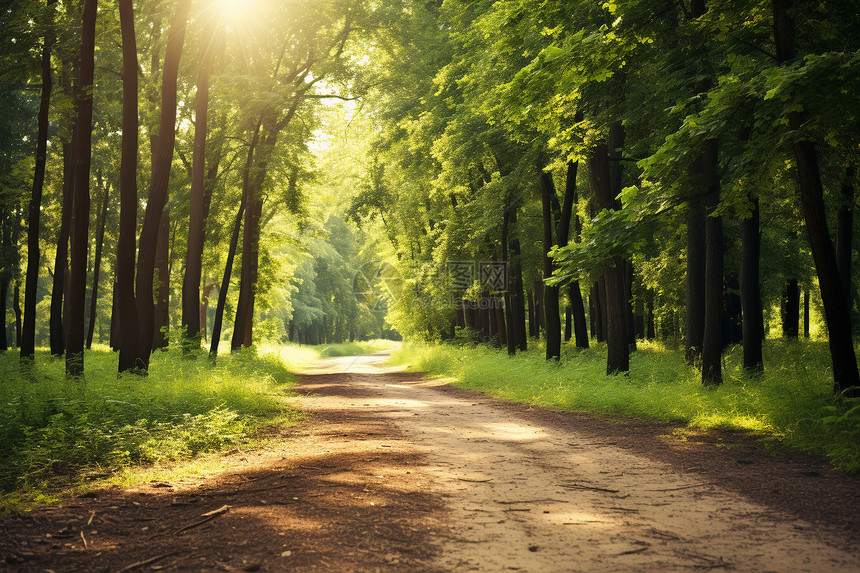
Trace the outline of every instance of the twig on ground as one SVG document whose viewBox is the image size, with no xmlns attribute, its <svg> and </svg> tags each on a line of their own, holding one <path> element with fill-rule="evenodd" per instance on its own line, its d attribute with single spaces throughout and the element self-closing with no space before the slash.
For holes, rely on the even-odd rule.
<svg viewBox="0 0 860 573">
<path fill-rule="evenodd" d="M 172 552 L 165 553 L 140 562 L 133 563 L 117 571 L 117 573 L 124 573 L 131 570 L 151 564 L 157 561 L 167 557 L 172 556 L 178 553 L 178 551 L 170 551 Z"/>
<path fill-rule="evenodd" d="M 183 527 L 174 532 L 174 535 L 177 535 L 182 532 L 204 524 L 218 516 L 225 513 L 230 509 L 231 505 L 224 505 L 222 507 L 212 511 L 205 513 L 200 516 L 205 518 L 203 519 Z"/>
<path fill-rule="evenodd" d="M 80 531 L 80 536 L 83 542 L 85 550 L 88 550 L 88 543 L 84 534 L 83 530 Z"/>
<path fill-rule="evenodd" d="M 625 551 L 617 554 L 616 556 L 621 556 L 626 555 L 637 554 L 645 551 L 649 549 L 649 548 L 651 546 L 647 545 L 636 549 Z"/>
<path fill-rule="evenodd" d="M 666 492 L 675 491 L 693 488 L 718 485 L 717 483 L 703 483 L 701 484 L 695 484 L 684 486 L 679 487 L 662 489 L 651 490 L 649 491 L 656 492 Z"/>
<path fill-rule="evenodd" d="M 484 483 L 492 481 L 492 479 L 476 479 L 460 478 L 456 478 L 460 481 L 468 482 L 473 483 Z"/>
<path fill-rule="evenodd" d="M 96 510 L 93 510 L 86 525 L 89 526 L 91 525 L 94 518 L 96 514 Z"/>
<path fill-rule="evenodd" d="M 620 490 L 604 488 L 592 486 L 588 486 L 583 484 L 571 483 L 573 484 L 560 484 L 561 487 L 577 489 L 589 490 L 610 493 L 619 493 Z"/>
<path fill-rule="evenodd" d="M 527 503 L 540 503 L 544 502 L 565 503 L 569 503 L 565 500 L 547 499 L 538 499 L 534 500 L 517 500 L 513 501 L 495 500 L 495 502 L 500 504 L 507 505 Z"/>
</svg>

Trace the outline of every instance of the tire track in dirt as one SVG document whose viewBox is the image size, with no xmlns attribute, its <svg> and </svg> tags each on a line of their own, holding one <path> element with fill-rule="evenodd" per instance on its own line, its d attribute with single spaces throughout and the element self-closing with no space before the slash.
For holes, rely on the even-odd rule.
<svg viewBox="0 0 860 573">
<path fill-rule="evenodd" d="M 432 493 L 445 499 L 449 512 L 449 524 L 433 541 L 441 550 L 428 568 L 461 571 L 652 571 L 727 570 L 750 571 L 859 571 L 860 558 L 812 537 L 809 523 L 747 500 L 695 475 L 679 473 L 669 466 L 621 448 L 605 440 L 548 427 L 489 404 L 440 391 L 444 382 L 423 380 L 386 366 L 384 354 L 323 360 L 305 374 L 303 389 L 312 393 L 296 399 L 305 410 L 336 410 L 391 420 L 424 457 L 424 471 L 432 477 Z"/>
</svg>

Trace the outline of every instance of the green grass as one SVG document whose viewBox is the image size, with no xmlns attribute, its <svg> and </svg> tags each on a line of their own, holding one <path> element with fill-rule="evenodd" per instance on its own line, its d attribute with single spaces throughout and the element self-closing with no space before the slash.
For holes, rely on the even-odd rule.
<svg viewBox="0 0 860 573">
<path fill-rule="evenodd" d="M 740 347 L 729 349 L 724 358 L 724 383 L 714 390 L 701 386 L 699 371 L 686 365 L 681 350 L 670 349 L 657 344 L 640 342 L 638 351 L 631 354 L 630 376 L 605 376 L 606 348 L 599 344 L 582 352 L 565 344 L 561 364 L 544 360 L 543 346 L 532 344 L 530 351 L 509 358 L 502 350 L 481 346 L 433 345 L 408 344 L 393 354 L 392 361 L 434 375 L 453 378 L 453 384 L 511 400 L 562 409 L 658 420 L 703 428 L 720 428 L 749 431 L 792 448 L 827 455 L 835 466 L 849 472 L 860 470 L 860 402 L 847 400 L 840 403 L 833 398 L 828 349 L 825 342 L 800 340 L 795 342 L 768 340 L 765 349 L 765 374 L 753 377 L 744 374 Z"/>
<path fill-rule="evenodd" d="M 53 500 L 60 492 L 147 465 L 192 459 L 196 456 L 251 443 L 265 426 L 292 424 L 300 415 L 285 405 L 284 396 L 295 379 L 284 360 L 273 354 L 258 356 L 250 352 L 221 356 L 215 368 L 204 358 L 190 359 L 173 350 L 153 354 L 149 376 L 116 375 L 117 356 L 105 348 L 87 352 L 85 381 L 66 380 L 63 362 L 39 351 L 33 364 L 23 366 L 15 352 L 0 354 L 0 479 L 0 510 L 18 509 Z M 298 364 L 316 359 L 317 352 L 284 352 Z"/>
<path fill-rule="evenodd" d="M 378 352 L 384 350 L 399 349 L 402 343 L 389 340 L 376 339 L 368 341 L 340 343 L 340 344 L 323 345 L 319 347 L 321 357 L 329 357 L 352 356 Z"/>
</svg>

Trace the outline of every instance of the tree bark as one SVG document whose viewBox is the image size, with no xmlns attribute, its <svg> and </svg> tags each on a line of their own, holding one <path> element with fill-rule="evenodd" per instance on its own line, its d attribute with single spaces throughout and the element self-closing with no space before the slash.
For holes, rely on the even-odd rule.
<svg viewBox="0 0 860 573">
<path fill-rule="evenodd" d="M 92 89 L 94 73 L 95 32 L 97 0 L 85 0 L 82 15 L 82 30 L 78 100 L 78 113 L 76 127 L 77 140 L 75 154 L 74 189 L 74 202 L 70 246 L 71 263 L 70 270 L 68 325 L 68 336 L 66 352 L 66 376 L 81 377 L 84 371 L 84 335 L 87 262 L 87 250 L 89 239 L 90 196 L 89 191 L 93 103 Z"/>
<path fill-rule="evenodd" d="M 151 176 L 149 194 L 139 241 L 138 263 L 136 281 L 136 298 L 140 338 L 137 360 L 144 371 L 148 369 L 155 327 L 154 287 L 153 283 L 159 233 L 163 213 L 167 200 L 168 186 L 175 141 L 175 134 L 178 70 L 183 46 L 191 0 L 180 0 L 175 11 L 168 39 L 163 73 L 160 123 Z"/>
<path fill-rule="evenodd" d="M 544 285 L 544 312 L 546 324 L 546 359 L 560 360 L 561 330 L 559 308 L 559 290 L 557 286 Z M 542 202 L 543 240 L 543 273 L 545 278 L 551 277 L 553 272 L 552 259 L 549 254 L 553 246 L 553 230 L 551 208 L 551 196 L 556 194 L 554 183 L 552 179 L 552 175 L 541 170 L 539 174 Z M 563 230 L 567 231 L 566 225 Z"/>
<path fill-rule="evenodd" d="M 91 294 L 90 298 L 89 321 L 86 339 L 86 348 L 91 349 L 97 315 L 97 305 L 101 264 L 106 222 L 108 208 L 110 197 L 110 186 L 106 184 L 104 198 L 99 215 L 96 237 Z"/>
<path fill-rule="evenodd" d="M 48 0 L 46 29 L 41 56 L 41 96 L 38 117 L 37 143 L 36 148 L 34 178 L 29 208 L 28 225 L 28 254 L 24 300 L 25 299 L 20 350 L 20 357 L 32 357 L 35 349 L 36 308 L 40 261 L 40 218 L 47 152 L 50 102 L 52 87 L 51 52 L 55 40 L 53 28 L 53 11 L 56 0 Z"/>
<path fill-rule="evenodd" d="M 63 143 L 63 201 L 61 223 L 55 256 L 50 310 L 49 335 L 50 351 L 52 355 L 59 356 L 65 353 L 66 336 L 63 322 L 64 312 L 64 302 L 68 272 L 68 248 L 71 225 L 74 193 L 74 143 Z"/>
<path fill-rule="evenodd" d="M 849 389 L 848 394 L 852 396 L 860 395 L 860 379 L 852 337 L 850 319 L 845 310 L 848 306 L 827 224 L 817 151 L 812 141 L 802 140 L 793 142 L 792 147 L 796 160 L 802 208 L 818 277 L 828 334 L 834 377 L 834 392 L 840 393 Z M 790 0 L 773 0 L 774 35 L 778 64 L 782 64 L 795 57 L 794 40 L 794 24 L 789 14 Z M 789 116 L 789 129 L 796 132 L 805 121 L 805 112 L 791 112 Z"/>
<path fill-rule="evenodd" d="M 804 299 L 803 316 L 803 333 L 804 337 L 808 339 L 810 336 L 810 292 L 808 288 L 804 288 L 804 294 L 803 301 Z"/>
<path fill-rule="evenodd" d="M 705 254 L 705 304 L 704 331 L 702 347 L 702 383 L 707 386 L 722 384 L 721 360 L 723 344 L 722 329 L 724 293 L 724 252 L 722 218 L 714 215 L 720 201 L 720 189 L 718 169 L 718 145 L 716 140 L 711 139 L 704 143 L 703 154 L 703 176 L 707 186 L 705 234 L 706 239 Z"/>
<path fill-rule="evenodd" d="M 244 202 L 241 202 L 236 216 L 231 236 L 225 268 L 224 276 L 221 283 L 212 330 L 210 351 L 209 355 L 212 362 L 215 363 L 217 359 L 218 349 L 220 341 L 225 304 L 230 281 L 235 254 L 237 247 L 242 225 L 244 210 Z"/>
<path fill-rule="evenodd" d="M 837 217 L 837 231 L 835 251 L 839 273 L 847 305 L 846 310 L 850 315 L 850 305 L 852 289 L 851 270 L 853 222 L 854 188 L 853 184 L 854 168 L 850 167 L 846 169 L 845 179 L 841 186 L 841 203 Z"/>
<path fill-rule="evenodd" d="M 170 217 L 169 210 L 165 209 L 162 214 L 156 246 L 156 254 L 154 266 L 157 273 L 157 279 L 154 272 L 155 305 L 154 312 L 154 324 L 152 344 L 152 351 L 167 348 L 169 341 L 169 310 L 170 268 Z"/>
<path fill-rule="evenodd" d="M 558 228 L 558 244 L 560 248 L 569 245 L 570 223 L 573 222 L 574 232 L 574 241 L 578 243 L 581 230 L 581 223 L 578 215 L 573 215 L 577 201 L 577 185 L 578 161 L 569 161 L 567 165 L 565 192 Z M 568 322 L 572 321 L 576 348 L 588 348 L 589 346 L 584 307 L 579 282 L 574 280 L 569 286 L 570 310 L 570 321 L 566 316 L 565 340 L 571 339 L 570 326 Z"/>
<path fill-rule="evenodd" d="M 685 355 L 688 364 L 693 364 L 700 359 L 704 335 L 705 293 L 705 236 L 706 218 L 702 194 L 694 191 L 688 201 L 687 228 L 686 294 L 685 341 L 686 350 Z M 702 159 L 700 155 L 691 168 L 691 175 L 695 183 L 702 178 Z"/>
<path fill-rule="evenodd" d="M 139 142 L 138 137 L 139 120 L 138 113 L 138 64 L 132 0 L 119 0 L 119 6 L 123 61 L 123 104 L 120 179 L 120 218 L 115 271 L 116 281 L 115 287 L 116 297 L 117 341 L 119 350 L 118 369 L 120 373 L 145 368 L 145 362 L 136 362 L 146 349 L 141 349 L 137 305 L 134 288 L 135 276 L 135 240 L 137 229 L 137 175 Z"/>
<path fill-rule="evenodd" d="M 197 78 L 197 89 L 195 101 L 195 130 L 193 147 L 188 246 L 182 293 L 182 325 L 189 344 L 196 348 L 200 346 L 200 285 L 202 273 L 202 258 L 207 210 L 206 205 L 206 142 L 208 130 L 208 112 L 210 73 L 215 53 L 216 36 L 220 36 L 218 19 L 211 16 L 206 26 L 208 39 L 202 47 Z"/>
<path fill-rule="evenodd" d="M 605 296 L 605 319 L 607 346 L 607 375 L 629 372 L 629 311 L 625 293 L 625 262 L 617 256 L 605 263 L 603 276 L 604 292 L 600 293 L 601 297 Z M 600 142 L 593 148 L 589 161 L 589 180 L 598 210 L 621 208 L 616 198 L 620 189 L 620 167 L 610 167 L 609 152 L 618 153 L 623 145 L 623 129 L 620 122 L 614 122 L 610 128 L 609 142 Z"/>
<path fill-rule="evenodd" d="M 789 339 L 797 340 L 799 334 L 798 327 L 800 316 L 800 294 L 798 280 L 794 278 L 788 278 L 784 292 L 783 325 L 783 336 Z"/>
<path fill-rule="evenodd" d="M 762 342 L 764 333 L 763 314 L 760 291 L 760 251 L 761 245 L 759 199 L 750 197 L 753 207 L 751 216 L 742 221 L 741 276 L 742 335 L 743 345 L 743 364 L 745 369 L 752 372 L 763 371 Z"/>
</svg>

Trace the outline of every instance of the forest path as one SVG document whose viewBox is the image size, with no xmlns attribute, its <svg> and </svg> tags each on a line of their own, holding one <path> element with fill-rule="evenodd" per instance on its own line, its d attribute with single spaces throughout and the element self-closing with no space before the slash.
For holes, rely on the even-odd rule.
<svg viewBox="0 0 860 573">
<path fill-rule="evenodd" d="M 290 400 L 309 415 L 294 427 L 271 427 L 264 447 L 236 449 L 181 465 L 169 480 L 109 487 L 68 499 L 61 505 L 0 518 L 0 568 L 15 572 L 224 571 L 317 572 L 364 571 L 554 571 L 860 571 L 860 478 L 829 470 L 824 460 L 798 454 L 769 455 L 755 439 L 726 433 L 685 431 L 679 438 L 675 426 L 644 421 L 610 419 L 502 401 L 385 365 L 385 354 L 321 360 L 304 373 Z"/>
<path fill-rule="evenodd" d="M 751 502 L 712 483 L 705 483 L 699 473 L 683 472 L 613 443 L 612 437 L 600 438 L 516 414 L 497 402 L 452 388 L 443 381 L 425 379 L 385 365 L 383 354 L 322 360 L 303 376 L 301 407 L 312 412 L 339 411 L 356 418 L 392 421 L 402 435 L 385 435 L 379 451 L 417 448 L 424 464 L 412 471 L 430 476 L 428 493 L 445 498 L 446 524 L 435 532 L 435 558 L 425 566 L 451 571 L 677 571 L 719 569 L 745 571 L 859 571 L 860 558 L 813 538 L 810 524 L 774 509 Z"/>
</svg>

